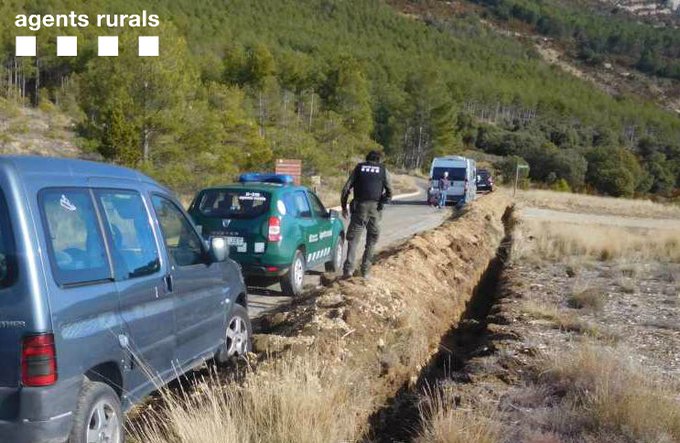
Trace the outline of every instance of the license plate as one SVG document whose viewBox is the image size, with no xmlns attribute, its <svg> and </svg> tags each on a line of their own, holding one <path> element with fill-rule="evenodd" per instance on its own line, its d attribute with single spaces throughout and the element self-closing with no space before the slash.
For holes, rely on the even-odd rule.
<svg viewBox="0 0 680 443">
<path fill-rule="evenodd" d="M 244 244 L 244 238 L 242 237 L 226 237 L 227 241 L 227 244 L 231 246 L 239 246 Z"/>
</svg>

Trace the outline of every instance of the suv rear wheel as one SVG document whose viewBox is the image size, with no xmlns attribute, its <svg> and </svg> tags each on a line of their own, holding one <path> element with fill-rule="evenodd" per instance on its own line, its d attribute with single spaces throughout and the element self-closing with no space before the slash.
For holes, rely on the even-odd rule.
<svg viewBox="0 0 680 443">
<path fill-rule="evenodd" d="M 297 250 L 295 254 L 289 270 L 285 275 L 281 277 L 280 283 L 284 294 L 288 296 L 298 296 L 302 293 L 304 280 L 305 268 L 306 266 L 304 256 L 301 250 Z"/>
<path fill-rule="evenodd" d="M 105 443 L 120 443 L 124 442 L 123 424 L 124 419 L 119 398 L 115 391 L 108 385 L 100 382 L 93 382 L 88 379 L 84 382 L 75 413 L 71 435 L 68 443 L 88 443 L 92 442 Z"/>
<path fill-rule="evenodd" d="M 341 271 L 343 263 L 344 245 L 344 239 L 342 235 L 340 235 L 336 243 L 335 247 L 333 251 L 333 256 L 331 261 L 325 263 L 325 270 L 328 272 L 338 273 Z"/>
</svg>

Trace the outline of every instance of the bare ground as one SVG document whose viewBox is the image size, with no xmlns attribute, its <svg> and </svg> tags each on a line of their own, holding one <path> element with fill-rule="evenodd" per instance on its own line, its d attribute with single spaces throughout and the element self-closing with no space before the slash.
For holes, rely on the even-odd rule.
<svg viewBox="0 0 680 443">
<path fill-rule="evenodd" d="M 675 254 L 656 241 L 652 233 L 665 231 L 651 223 L 645 227 L 651 234 L 649 242 L 655 252 L 642 261 L 633 249 L 619 255 L 599 254 L 593 256 L 551 254 L 539 245 L 517 245 L 522 242 L 540 243 L 540 238 L 561 232 L 560 226 L 574 223 L 567 212 L 562 220 L 552 211 L 543 222 L 552 227 L 552 231 L 537 223 L 514 228 L 513 256 L 500 275 L 496 291 L 486 300 L 491 306 L 462 322 L 444 340 L 440 353 L 417 387 L 402 397 L 402 405 L 392 412 L 395 416 L 414 414 L 418 417 L 411 431 L 402 433 L 403 438 L 389 440 L 429 442 L 520 442 L 543 443 L 596 442 L 680 442 L 680 265 Z M 566 231 L 578 242 L 594 228 L 587 222 L 598 209 L 590 206 L 588 213 L 581 213 L 580 231 Z M 625 236 L 621 228 L 640 221 L 610 216 L 612 233 Z M 610 200 L 594 202 L 610 211 L 614 209 Z M 613 248 L 618 239 L 613 238 L 611 243 L 601 242 L 598 247 Z"/>
</svg>

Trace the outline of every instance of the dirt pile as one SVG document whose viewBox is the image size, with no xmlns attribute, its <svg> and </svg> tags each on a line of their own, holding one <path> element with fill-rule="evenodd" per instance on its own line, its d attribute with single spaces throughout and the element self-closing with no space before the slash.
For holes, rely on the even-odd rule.
<svg viewBox="0 0 680 443">
<path fill-rule="evenodd" d="M 326 366 L 337 365 L 353 371 L 364 380 L 371 391 L 364 394 L 374 399 L 372 409 L 380 406 L 405 384 L 416 382 L 421 369 L 438 349 L 441 338 L 461 317 L 481 277 L 496 254 L 504 234 L 503 218 L 508 212 L 509 200 L 501 194 L 491 194 L 473 203 L 464 214 L 435 230 L 418 235 L 396 249 L 382 254 L 370 280 L 358 278 L 334 282 L 324 289 L 298 301 L 286 310 L 266 316 L 262 322 L 263 333 L 255 336 L 256 351 L 271 358 L 261 364 L 271 364 L 272 355 L 289 350 L 296 354 L 315 354 Z M 366 416 L 374 411 L 365 410 Z"/>
</svg>

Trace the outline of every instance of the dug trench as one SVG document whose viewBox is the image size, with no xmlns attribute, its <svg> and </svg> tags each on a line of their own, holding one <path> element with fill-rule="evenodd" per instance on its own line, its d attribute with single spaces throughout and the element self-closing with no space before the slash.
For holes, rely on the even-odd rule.
<svg viewBox="0 0 680 443">
<path fill-rule="evenodd" d="M 416 382 L 404 383 L 394 397 L 369 417 L 369 426 L 362 440 L 366 442 L 387 443 L 411 441 L 421 433 L 423 425 L 421 411 L 421 404 L 426 393 L 443 381 L 466 384 L 472 382 L 467 371 L 467 363 L 471 358 L 487 356 L 497 351 L 493 343 L 499 339 L 498 334 L 490 334 L 487 329 L 488 323 L 506 323 L 504 317 L 500 314 L 496 303 L 500 297 L 500 284 L 504 269 L 512 247 L 513 207 L 507 207 L 502 219 L 505 231 L 505 236 L 474 289 L 471 297 L 460 319 L 441 339 L 438 352 L 432 356 L 419 375 Z M 454 401 L 460 401 L 460 397 L 454 397 Z"/>
<path fill-rule="evenodd" d="M 471 337 L 477 337 L 484 323 L 476 320 L 486 318 L 491 308 L 497 280 L 502 270 L 510 239 L 512 208 L 504 196 L 491 194 L 480 199 L 437 229 L 418 235 L 399 247 L 381 254 L 369 282 L 359 279 L 331 282 L 328 287 L 295 302 L 293 307 L 265 317 L 255 338 L 255 349 L 262 355 L 310 354 L 318 355 L 325 365 L 341 366 L 354 372 L 363 382 L 362 388 L 371 400 L 367 410 L 359 411 L 361 427 L 354 435 L 356 440 L 394 441 L 408 436 L 414 425 L 413 405 L 395 409 L 394 404 L 407 404 L 408 393 L 432 379 L 440 369 L 462 364 L 468 348 L 464 343 Z"/>
<path fill-rule="evenodd" d="M 437 375 L 437 371 L 464 363 L 467 347 L 456 348 L 464 335 L 475 336 L 479 324 L 473 319 L 487 316 L 507 245 L 512 208 L 506 196 L 496 192 L 473 202 L 465 212 L 433 230 L 418 234 L 397 248 L 383 254 L 374 266 L 370 281 L 359 278 L 327 282 L 327 287 L 296 300 L 288 307 L 264 317 L 254 338 L 254 353 L 243 376 L 220 375 L 220 380 L 200 386 L 182 408 L 203 420 L 220 407 L 203 410 L 203 403 L 212 404 L 214 392 L 223 392 L 230 405 L 238 398 L 238 404 L 250 403 L 244 415 L 228 425 L 249 431 L 251 437 L 237 441 L 289 441 L 312 442 L 408 439 L 417 424 L 408 393 Z M 176 420 L 159 404 L 154 413 L 137 422 L 150 422 L 155 435 L 165 435 L 161 441 L 192 442 L 196 439 L 182 437 L 182 428 L 189 419 Z M 227 406 L 214 420 L 224 421 L 231 411 Z M 260 421 L 261 417 L 268 417 L 264 423 L 243 423 L 248 420 Z M 253 391 L 253 386 L 266 386 L 262 391 Z M 213 441 L 206 434 L 200 441 Z M 203 395 L 211 401 L 195 400 Z M 265 410 L 253 412 L 253 406 Z"/>
</svg>

